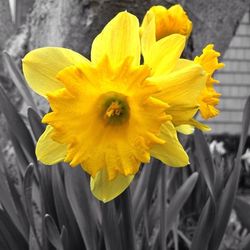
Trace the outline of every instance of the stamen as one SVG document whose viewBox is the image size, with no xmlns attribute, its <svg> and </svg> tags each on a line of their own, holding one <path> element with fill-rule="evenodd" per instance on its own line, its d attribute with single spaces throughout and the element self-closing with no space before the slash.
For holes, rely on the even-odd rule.
<svg viewBox="0 0 250 250">
<path fill-rule="evenodd" d="M 105 122 L 105 125 L 119 125 L 123 124 L 128 121 L 130 112 L 130 108 L 129 107 L 127 98 L 125 95 L 115 92 L 108 92 L 104 94 L 103 94 L 98 101 L 97 106 L 98 107 L 100 107 L 100 116 L 101 120 Z"/>
<path fill-rule="evenodd" d="M 117 101 L 113 101 L 107 110 L 105 114 L 106 117 L 107 115 L 110 119 L 111 116 L 120 116 L 121 112 L 122 112 L 121 110 L 121 106 Z"/>
</svg>

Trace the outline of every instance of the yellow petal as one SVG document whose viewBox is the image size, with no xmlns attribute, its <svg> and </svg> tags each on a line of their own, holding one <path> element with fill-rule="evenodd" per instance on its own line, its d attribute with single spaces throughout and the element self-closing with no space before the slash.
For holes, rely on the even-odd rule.
<svg viewBox="0 0 250 250">
<path fill-rule="evenodd" d="M 91 190 L 94 196 L 98 199 L 104 202 L 107 202 L 115 198 L 121 194 L 129 185 L 133 179 L 135 175 L 126 176 L 119 174 L 118 174 L 116 178 L 112 180 L 108 180 L 108 177 L 105 169 L 103 169 L 98 172 L 94 178 L 92 176 L 91 179 L 90 184 Z"/>
<path fill-rule="evenodd" d="M 164 144 L 158 144 L 152 147 L 150 151 L 151 155 L 156 158 L 160 160 L 164 163 L 169 166 L 176 167 L 183 167 L 189 164 L 189 160 L 188 156 L 182 146 L 178 140 L 175 128 L 174 127 L 171 122 L 165 122 L 161 127 L 161 129 L 159 137 L 166 141 L 165 142 Z"/>
<path fill-rule="evenodd" d="M 144 58 L 144 61 L 148 61 L 148 53 L 150 50 L 150 49 L 156 41 L 155 30 L 155 17 L 153 13 L 149 11 L 148 11 L 145 16 L 142 23 L 140 30 L 141 38 L 141 44 L 142 54 Z"/>
<path fill-rule="evenodd" d="M 183 105 L 185 106 L 179 106 L 175 105 L 177 106 L 172 106 L 167 109 L 167 113 L 172 116 L 172 124 L 173 122 L 174 126 L 178 126 L 184 124 L 189 124 L 190 119 L 192 119 L 195 115 L 197 112 L 199 107 L 198 106 L 194 106 L 190 107 Z"/>
<path fill-rule="evenodd" d="M 159 6 L 161 5 L 151 7 L 147 13 L 146 14 L 143 20 L 142 27 L 144 26 L 143 31 L 143 32 L 147 32 L 147 28 L 146 24 L 148 24 L 147 20 L 150 15 L 150 19 L 154 19 L 155 33 L 156 40 L 160 40 L 162 38 L 172 34 L 181 34 L 186 36 L 187 37 L 189 36 L 192 29 L 192 23 L 189 19 L 186 13 L 181 6 L 182 5 L 177 4 L 179 5 L 175 5 L 168 9 L 163 6 Z"/>
<path fill-rule="evenodd" d="M 169 17 L 168 19 L 169 23 L 167 26 L 167 32 L 171 34 L 172 33 L 178 33 L 184 35 L 188 37 L 190 34 L 192 30 L 192 23 L 186 13 L 183 9 L 181 5 L 177 4 L 178 5 L 171 6 L 168 11 Z"/>
<path fill-rule="evenodd" d="M 187 135 L 192 134 L 194 131 L 194 126 L 192 126 L 188 124 L 182 124 L 184 125 L 180 125 L 176 127 L 176 130 L 180 133 Z"/>
<path fill-rule="evenodd" d="M 162 39 L 153 44 L 153 45 L 149 51 L 145 61 L 145 65 L 146 64 L 152 68 L 152 72 L 153 76 L 159 76 L 164 74 L 165 75 L 172 71 L 175 67 L 184 48 L 186 40 L 184 36 L 177 34 L 173 34 Z"/>
<path fill-rule="evenodd" d="M 167 36 L 167 35 L 174 34 L 170 32 L 168 32 L 169 24 L 168 20 L 169 18 L 168 9 L 163 6 L 157 5 L 159 6 L 152 6 L 146 14 L 144 18 L 144 20 L 147 15 L 150 15 L 154 17 L 155 32 L 155 36 L 157 40 Z M 179 32 L 174 32 L 174 33 L 178 33 Z M 144 31 L 147 32 L 147 30 Z"/>
<path fill-rule="evenodd" d="M 189 123 L 191 125 L 192 125 L 197 128 L 203 131 L 207 132 L 211 131 L 211 128 L 208 126 L 202 123 L 197 121 L 198 120 L 192 119 L 191 119 Z"/>
<path fill-rule="evenodd" d="M 201 66 L 197 64 L 192 61 L 186 60 L 185 67 L 183 62 L 183 67 L 179 67 L 171 73 L 163 76 L 156 77 L 152 77 L 148 80 L 152 83 L 160 85 L 161 90 L 156 96 L 157 98 L 166 102 L 171 106 L 176 107 L 182 106 L 183 107 L 187 106 L 188 108 L 198 106 L 198 101 L 197 99 L 202 89 L 204 89 L 207 77 L 203 70 Z"/>
<path fill-rule="evenodd" d="M 48 125 L 46 129 L 39 139 L 36 146 L 36 154 L 39 161 L 46 165 L 52 165 L 64 160 L 64 159 L 66 155 L 66 149 L 67 151 L 66 145 L 55 142 L 51 137 L 53 133 L 53 127 L 52 127 Z"/>
<path fill-rule="evenodd" d="M 86 63 L 90 62 L 88 60 L 79 54 L 69 49 L 62 48 L 56 47 L 46 47 L 42 48 L 36 49 L 30 52 L 23 58 L 22 62 L 23 68 L 23 72 L 26 80 L 32 89 L 40 95 L 46 97 L 47 93 L 48 93 L 63 87 L 63 85 L 56 77 L 57 73 L 66 67 L 78 64 Z"/>
<path fill-rule="evenodd" d="M 92 45 L 91 54 L 91 60 L 96 63 L 101 62 L 105 56 L 108 56 L 111 65 L 116 66 L 120 65 L 127 57 L 132 57 L 132 64 L 139 65 L 140 61 L 140 48 L 139 27 L 139 23 L 137 18 L 133 15 L 127 12 L 121 12 L 113 18 L 104 28 L 102 32 L 96 37 Z"/>
</svg>

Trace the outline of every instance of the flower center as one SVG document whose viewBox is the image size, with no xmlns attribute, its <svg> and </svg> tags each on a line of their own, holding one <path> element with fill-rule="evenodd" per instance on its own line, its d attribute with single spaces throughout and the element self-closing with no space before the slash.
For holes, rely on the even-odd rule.
<svg viewBox="0 0 250 250">
<path fill-rule="evenodd" d="M 101 110 L 100 115 L 102 119 L 103 120 L 108 124 L 114 125 L 118 125 L 122 124 L 128 120 L 129 116 L 130 109 L 127 101 L 127 97 L 119 93 L 115 92 L 110 92 L 103 94 L 100 98 L 100 104 Z"/>
<path fill-rule="evenodd" d="M 109 119 L 112 116 L 120 116 L 122 112 L 122 108 L 119 102 L 118 101 L 114 101 L 114 103 L 113 101 L 107 110 L 105 114 L 105 117 L 106 115 Z"/>
</svg>

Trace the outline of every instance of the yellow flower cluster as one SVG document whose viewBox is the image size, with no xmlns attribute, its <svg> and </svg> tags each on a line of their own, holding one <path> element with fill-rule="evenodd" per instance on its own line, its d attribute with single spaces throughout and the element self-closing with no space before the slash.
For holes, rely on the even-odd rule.
<svg viewBox="0 0 250 250">
<path fill-rule="evenodd" d="M 114 17 L 94 40 L 91 49 L 91 60 L 69 49 L 54 47 L 48 47 L 36 49 L 28 53 L 23 59 L 23 72 L 28 83 L 33 90 L 48 100 L 52 111 L 44 116 L 42 122 L 47 124 L 46 129 L 38 141 L 36 149 L 37 159 L 47 165 L 51 165 L 62 161 L 67 162 L 73 167 L 79 165 L 91 176 L 90 186 L 93 193 L 98 199 L 106 202 L 116 197 L 128 187 L 139 169 L 141 163 L 149 163 L 151 155 L 167 165 L 175 167 L 183 167 L 190 163 L 188 157 L 177 137 L 177 131 L 184 133 L 191 133 L 193 125 L 199 128 L 207 128 L 194 119 L 195 114 L 200 110 L 206 118 L 214 115 L 212 108 L 217 102 L 219 96 L 213 92 L 213 80 L 212 75 L 214 71 L 222 66 L 217 60 L 218 54 L 211 45 L 205 49 L 202 55 L 193 61 L 180 58 L 193 25 L 180 5 L 175 5 L 169 9 L 159 6 L 152 7 L 145 16 L 141 26 L 136 16 L 126 12 L 121 12 Z M 140 62 L 143 55 L 143 63 Z"/>
</svg>

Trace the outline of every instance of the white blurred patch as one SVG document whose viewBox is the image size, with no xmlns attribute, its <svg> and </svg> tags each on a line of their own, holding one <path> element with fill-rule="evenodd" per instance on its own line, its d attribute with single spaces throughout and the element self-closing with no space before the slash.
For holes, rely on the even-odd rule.
<svg viewBox="0 0 250 250">
<path fill-rule="evenodd" d="M 248 147 L 245 152 L 241 157 L 242 161 L 243 159 L 245 163 L 245 165 L 244 165 L 247 172 L 248 173 L 250 173 L 250 150 Z"/>
<path fill-rule="evenodd" d="M 16 19 L 15 21 L 16 16 L 15 12 L 16 14 L 16 0 L 9 0 L 10 9 L 12 20 L 13 23 L 15 23 Z"/>
<path fill-rule="evenodd" d="M 222 141 L 219 142 L 215 140 L 214 140 L 210 143 L 209 148 L 211 153 L 214 154 L 215 154 L 215 152 L 219 153 L 220 155 L 224 155 L 226 153 L 226 149 L 224 147 L 224 142 Z"/>
</svg>

